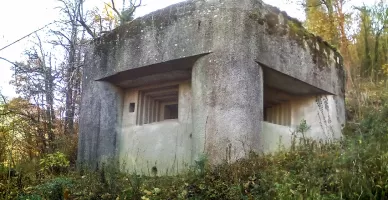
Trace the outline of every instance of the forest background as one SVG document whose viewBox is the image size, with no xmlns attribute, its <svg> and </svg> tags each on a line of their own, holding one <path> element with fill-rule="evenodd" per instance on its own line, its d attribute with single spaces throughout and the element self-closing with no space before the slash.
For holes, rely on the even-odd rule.
<svg viewBox="0 0 388 200">
<path fill-rule="evenodd" d="M 207 199 L 238 199 L 253 196 L 265 198 L 276 194 L 280 199 L 287 197 L 335 198 L 352 197 L 387 198 L 388 186 L 388 169 L 384 163 L 388 163 L 388 149 L 381 146 L 388 141 L 388 52 L 388 2 L 384 0 L 362 4 L 349 0 L 291 0 L 282 4 L 298 7 L 304 12 L 303 23 L 307 30 L 327 41 L 343 55 L 346 74 L 346 89 L 347 117 L 348 123 L 344 131 L 345 138 L 341 142 L 328 144 L 317 144 L 307 139 L 290 152 L 284 151 L 271 155 L 254 156 L 249 159 L 217 171 L 218 175 L 214 174 L 214 169 L 207 169 L 206 158 L 197 162 L 200 164 L 184 178 L 166 182 L 130 175 L 124 175 L 114 169 L 101 169 L 97 172 L 82 172 L 76 171 L 78 120 L 82 87 L 81 79 L 87 45 L 91 40 L 109 32 L 118 26 L 128 23 L 141 14 L 135 13 L 143 8 L 144 4 L 141 0 L 101 1 L 99 5 L 88 4 L 87 0 L 55 0 L 55 10 L 59 17 L 23 38 L 10 46 L 0 46 L 0 64 L 7 63 L 12 73 L 9 83 L 16 92 L 8 97 L 0 93 L 0 198 L 11 199 L 16 198 L 71 199 L 85 197 L 90 199 L 113 198 L 159 198 L 171 196 L 179 198 L 201 197 Z M 20 42 L 27 44 L 19 60 L 12 60 L 2 55 L 1 52 Z M 302 134 L 308 129 L 308 125 L 302 123 L 297 132 Z M 311 169 L 321 185 L 312 184 Z M 163 187 L 175 188 L 170 192 L 160 193 Z M 296 176 L 286 180 L 276 180 L 276 177 L 290 177 Z M 89 180 L 85 181 L 83 173 L 88 173 Z M 267 165 L 276 161 L 283 165 Z M 373 167 L 375 171 L 367 170 L 366 166 Z M 348 156 L 343 159 L 337 160 L 343 155 Z M 272 175 L 271 181 L 264 179 Z M 233 179 L 222 179 L 231 175 Z M 349 180 L 350 175 L 358 176 Z M 110 178 L 117 179 L 114 184 Z M 259 169 L 267 174 L 258 173 Z M 303 154 L 308 151 L 309 157 Z M 298 170 L 292 168 L 299 165 Z M 381 169 L 374 168 L 381 165 Z M 321 166 L 327 166 L 317 170 Z"/>
</svg>

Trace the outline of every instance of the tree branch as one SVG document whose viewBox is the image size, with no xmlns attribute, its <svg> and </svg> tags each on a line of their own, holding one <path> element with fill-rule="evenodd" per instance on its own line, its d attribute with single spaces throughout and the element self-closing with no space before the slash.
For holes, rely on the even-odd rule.
<svg viewBox="0 0 388 200">
<path fill-rule="evenodd" d="M 83 15 L 81 14 L 84 12 L 81 12 L 81 7 L 83 3 L 83 1 L 80 1 L 79 6 L 78 4 L 78 8 L 79 18 L 78 16 L 77 20 L 88 33 L 94 40 L 96 37 L 96 35 L 95 34 L 85 22 L 83 19 Z"/>
<path fill-rule="evenodd" d="M 5 61 L 15 66 L 19 66 L 17 64 L 13 62 L 8 60 L 8 59 L 1 57 L 0 58 L 0 59 Z"/>
<path fill-rule="evenodd" d="M 121 22 L 122 20 L 122 16 L 120 12 L 116 9 L 114 2 L 114 0 L 111 0 L 111 2 L 112 6 L 109 6 L 111 5 L 104 3 L 111 8 L 112 8 L 113 11 L 117 14 L 120 19 Z"/>
</svg>

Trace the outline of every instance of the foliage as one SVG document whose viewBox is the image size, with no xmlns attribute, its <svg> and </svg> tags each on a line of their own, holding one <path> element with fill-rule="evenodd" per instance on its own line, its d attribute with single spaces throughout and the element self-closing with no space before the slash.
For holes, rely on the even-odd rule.
<svg viewBox="0 0 388 200">
<path fill-rule="evenodd" d="M 387 57 L 388 47 L 387 43 L 388 33 L 387 29 L 388 25 L 388 6 L 386 0 L 377 0 L 374 4 L 369 6 L 353 7 L 353 9 L 345 9 L 352 2 L 345 0 L 302 0 L 302 5 L 306 12 L 306 19 L 305 24 L 308 30 L 313 33 L 322 37 L 322 38 L 338 48 L 344 59 L 343 63 L 346 71 L 347 88 L 350 89 L 356 84 L 359 78 L 369 78 L 372 82 L 377 83 L 383 80 L 387 81 L 386 65 L 388 62 Z"/>
<path fill-rule="evenodd" d="M 37 197 L 36 194 L 38 194 L 45 199 L 60 200 L 67 199 L 68 197 L 68 188 L 72 187 L 72 180 L 71 180 L 67 178 L 63 178 L 59 177 L 49 181 L 43 184 L 36 186 L 35 191 L 36 192 L 35 197 Z"/>
<path fill-rule="evenodd" d="M 302 119 L 300 123 L 296 128 L 294 134 L 295 135 L 300 134 L 304 140 L 305 138 L 306 140 L 306 134 L 308 130 L 310 130 L 311 127 L 308 125 L 305 119 L 303 119 L 303 121 Z"/>
<path fill-rule="evenodd" d="M 195 165 L 193 169 L 194 172 L 198 173 L 199 176 L 203 176 L 205 174 L 207 166 L 208 160 L 207 155 L 204 154 L 200 156 L 198 160 L 195 161 Z"/>
<path fill-rule="evenodd" d="M 135 10 L 141 6 L 142 6 L 142 0 L 123 0 L 122 3 L 123 3 L 121 12 L 118 11 L 115 5 L 115 1 L 113 0 L 111 0 L 110 3 L 105 3 L 105 5 L 112 9 L 115 13 L 118 18 L 119 18 L 120 24 L 121 25 L 132 21 L 133 19 L 134 12 L 137 11 Z"/>
<path fill-rule="evenodd" d="M 89 40 L 94 39 L 111 30 L 120 24 L 133 20 L 133 15 L 137 7 L 141 6 L 141 1 L 124 0 L 121 12 L 117 12 L 112 0 L 110 4 L 104 1 L 104 10 L 95 9 L 91 10 L 84 9 L 84 0 L 58 0 L 58 10 L 61 18 L 55 20 L 55 26 L 50 26 L 50 30 L 42 29 L 38 31 L 46 31 L 44 35 L 35 33 L 21 60 L 14 62 L 2 58 L 12 64 L 13 78 L 10 84 L 14 85 L 19 97 L 9 100 L 0 94 L 0 199 L 23 199 L 60 198 L 54 190 L 62 187 L 59 180 L 51 180 L 54 176 L 62 175 L 71 170 L 75 165 L 77 154 L 79 108 L 81 89 L 82 69 L 84 65 L 86 48 Z M 112 175 L 109 170 L 104 173 L 103 184 L 100 188 L 108 192 L 108 190 L 116 191 L 114 182 L 117 175 Z M 140 178 L 131 185 L 132 191 L 140 187 L 135 183 L 140 183 Z M 51 192 L 54 196 L 50 197 Z"/>
<path fill-rule="evenodd" d="M 56 150 L 64 154 L 68 160 L 69 160 L 71 165 L 73 165 L 76 163 L 77 157 L 78 139 L 78 135 L 60 135 L 58 136 L 57 136 L 53 143 L 53 144 L 56 148 Z"/>
<path fill-rule="evenodd" d="M 354 80 L 347 94 L 347 117 L 349 121 L 344 130 L 344 139 L 330 143 L 309 140 L 305 134 L 309 127 L 305 120 L 297 127 L 291 149 L 268 155 L 257 155 L 253 153 L 247 158 L 230 165 L 226 163 L 216 167 L 209 166 L 206 155 L 200 156 L 191 170 L 184 174 L 173 177 L 157 177 L 157 169 L 152 177 L 122 173 L 117 167 L 118 163 L 104 165 L 95 171 L 87 171 L 81 175 L 71 169 L 70 165 L 75 163 L 77 149 L 77 124 L 81 86 L 81 72 L 83 66 L 86 40 L 85 31 L 93 38 L 100 36 L 118 25 L 132 21 L 135 9 L 142 4 L 135 0 L 123 1 L 122 11 L 118 11 L 113 1 L 106 1 L 103 9 L 83 10 L 83 1 L 75 0 L 61 0 L 60 11 L 64 17 L 59 25 L 49 32 L 56 39 L 42 42 L 39 37 L 34 38 L 35 44 L 26 51 L 27 59 L 22 62 L 15 62 L 13 83 L 23 98 L 18 98 L 8 101 L 4 98 L 0 98 L 0 199 L 254 199 L 387 199 L 388 185 L 388 94 L 387 78 L 388 74 L 388 38 L 387 25 L 388 7 L 385 1 L 378 1 L 375 5 L 357 8 L 346 14 L 342 9 L 346 1 L 340 0 L 304 0 L 307 19 L 305 24 L 310 31 L 321 36 L 335 46 L 339 47 L 344 58 L 346 67 L 352 67 L 351 71 L 347 71 Z M 53 55 L 51 50 L 59 46 L 64 51 L 64 55 Z"/>
<path fill-rule="evenodd" d="M 44 158 L 40 159 L 41 170 L 42 172 L 46 172 L 50 174 L 59 174 L 59 173 L 64 171 L 68 167 L 70 163 L 64 154 L 60 152 L 58 152 L 51 154 L 47 154 Z"/>
<path fill-rule="evenodd" d="M 355 82 L 354 87 L 347 91 L 346 99 L 347 113 L 347 118 L 350 123 L 357 123 L 362 120 L 368 115 L 370 115 L 376 112 L 380 112 L 383 106 L 388 104 L 388 82 L 381 81 L 377 83 L 371 82 L 367 80 L 357 79 L 356 84 Z"/>
<path fill-rule="evenodd" d="M 281 149 L 276 153 L 265 155 L 250 154 L 248 158 L 240 160 L 233 164 L 223 164 L 216 166 L 210 167 L 205 156 L 200 157 L 193 168 L 186 173 L 176 176 L 170 176 L 161 177 L 155 176 L 149 177 L 123 173 L 117 168 L 118 163 L 112 162 L 102 165 L 98 171 L 86 171 L 81 175 L 76 172 L 71 172 L 64 177 L 42 176 L 38 182 L 31 182 L 23 184 L 22 192 L 18 191 L 16 183 L 13 187 L 13 199 L 19 194 L 19 198 L 52 199 L 207 199 L 383 199 L 387 197 L 388 187 L 388 145 L 388 104 L 382 103 L 374 109 L 366 110 L 363 114 L 364 118 L 349 124 L 344 128 L 344 139 L 332 142 L 314 141 L 303 135 L 310 127 L 302 120 L 295 134 L 300 140 L 293 140 L 297 144 L 288 150 Z M 15 183 L 17 179 L 12 179 Z"/>
<path fill-rule="evenodd" d="M 339 33 L 337 27 L 339 19 L 336 17 L 336 13 L 334 13 L 334 6 L 333 1 L 315 0 L 304 0 L 304 4 L 306 11 L 306 25 L 309 31 L 313 32 L 312 33 L 320 35 L 324 40 L 329 42 L 333 45 L 338 47 L 339 45 L 338 38 L 339 40 Z"/>
<path fill-rule="evenodd" d="M 387 45 L 386 40 L 388 36 L 387 30 L 388 20 L 388 4 L 384 1 L 380 0 L 371 6 L 363 6 L 356 9 L 359 11 L 358 19 L 359 17 L 359 28 L 358 32 L 354 35 L 355 41 L 354 46 L 356 49 L 358 55 L 355 59 L 355 64 L 359 66 L 357 73 L 362 77 L 367 77 L 376 82 L 386 79 L 386 74 L 384 70 L 384 66 L 388 63 L 387 57 L 385 56 L 387 51 Z"/>
<path fill-rule="evenodd" d="M 32 159 L 37 156 L 37 154 L 45 152 L 47 145 L 47 139 L 43 136 L 47 123 L 38 120 L 41 116 L 38 108 L 32 105 L 24 99 L 20 98 L 15 98 L 10 101 L 3 104 L 3 108 L 1 112 L 0 135 L 0 143 L 5 144 L 0 147 L 0 162 L 13 163 L 22 162 L 27 159 Z"/>
</svg>

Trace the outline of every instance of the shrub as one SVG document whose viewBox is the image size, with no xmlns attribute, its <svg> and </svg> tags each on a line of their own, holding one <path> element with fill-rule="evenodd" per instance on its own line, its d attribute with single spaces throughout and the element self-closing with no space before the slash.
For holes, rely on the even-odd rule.
<svg viewBox="0 0 388 200">
<path fill-rule="evenodd" d="M 68 195 L 67 192 L 68 188 L 72 188 L 73 183 L 72 179 L 59 177 L 49 181 L 43 184 L 36 186 L 35 191 L 36 191 L 37 194 L 36 194 L 32 194 L 30 195 L 38 199 L 36 195 L 39 194 L 39 195 L 45 199 L 52 200 L 63 200 Z"/>
<path fill-rule="evenodd" d="M 77 133 L 72 135 L 61 135 L 57 136 L 54 142 L 53 141 L 53 146 L 55 146 L 57 151 L 62 152 L 70 162 L 70 165 L 75 165 L 77 157 L 78 137 Z"/>
<path fill-rule="evenodd" d="M 47 154 L 44 158 L 40 159 L 40 163 L 41 169 L 39 169 L 43 172 L 46 172 L 50 174 L 58 174 L 62 172 L 66 171 L 69 166 L 69 162 L 65 155 L 64 154 L 60 152 L 58 152 L 51 154 Z"/>
<path fill-rule="evenodd" d="M 356 105 L 355 109 L 358 113 L 344 128 L 344 137 L 339 141 L 330 142 L 310 140 L 305 134 L 309 127 L 306 121 L 302 121 L 293 134 L 293 144 L 289 150 L 280 149 L 277 153 L 262 155 L 250 153 L 248 158 L 239 160 L 232 164 L 225 163 L 215 167 L 208 164 L 206 156 L 201 156 L 187 173 L 176 176 L 156 176 L 157 172 L 156 168 L 153 176 L 149 177 L 123 173 L 116 167 L 120 165 L 114 162 L 95 171 L 86 171 L 81 175 L 74 173 L 66 174 L 67 178 L 62 177 L 54 179 L 47 179 L 52 176 L 44 176 L 40 183 L 34 182 L 29 183 L 38 187 L 24 187 L 24 196 L 19 195 L 19 199 L 65 199 L 67 193 L 70 199 L 199 199 L 317 199 L 325 200 L 338 199 L 388 199 L 388 144 L 388 97 L 374 95 L 364 99 L 364 104 Z M 54 174 L 55 168 L 68 167 L 65 156 L 57 153 L 43 157 L 40 167 L 43 172 Z M 8 198 L 17 198 L 16 184 L 10 184 L 12 188 L 7 191 L 7 196 L 0 196 Z M 0 189 L 9 186 L 0 184 Z M 375 94 L 382 94 L 385 92 L 381 91 Z M 42 184 L 46 179 L 46 183 Z"/>
</svg>

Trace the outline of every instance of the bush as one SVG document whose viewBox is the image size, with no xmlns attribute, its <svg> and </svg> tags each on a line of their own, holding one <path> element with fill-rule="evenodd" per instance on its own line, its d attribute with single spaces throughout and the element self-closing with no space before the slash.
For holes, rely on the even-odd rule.
<svg viewBox="0 0 388 200">
<path fill-rule="evenodd" d="M 44 158 L 40 159 L 40 161 L 41 171 L 50 174 L 56 174 L 56 175 L 62 172 L 65 172 L 69 166 L 70 163 L 64 154 L 60 152 L 58 152 L 51 154 L 47 154 Z"/>
<path fill-rule="evenodd" d="M 72 186 L 73 182 L 71 179 L 67 178 L 63 178 L 59 177 L 61 178 L 56 178 L 41 185 L 36 186 L 35 190 L 36 194 L 29 195 L 36 198 L 38 197 L 37 194 L 42 197 L 45 199 L 52 200 L 62 200 L 66 198 L 67 199 L 68 192 L 67 192 Z"/>
<path fill-rule="evenodd" d="M 56 148 L 56 150 L 64 154 L 69 161 L 70 163 L 70 165 L 75 165 L 77 157 L 78 137 L 77 133 L 72 135 L 61 135 L 57 136 L 53 144 Z"/>
<path fill-rule="evenodd" d="M 344 136 L 342 140 L 331 143 L 311 140 L 304 135 L 309 128 L 304 120 L 293 134 L 294 140 L 290 150 L 280 149 L 279 152 L 267 155 L 250 154 L 248 158 L 240 160 L 232 164 L 225 163 L 212 168 L 208 163 L 206 155 L 200 157 L 191 170 L 178 176 L 168 177 L 169 176 L 158 177 L 156 168 L 153 176 L 149 177 L 123 173 L 118 168 L 119 164 L 114 162 L 95 171 L 86 171 L 81 175 L 71 172 L 62 177 L 44 176 L 36 181 L 31 181 L 23 189 L 24 196 L 17 194 L 18 190 L 14 180 L 10 185 L 0 185 L 0 195 L 2 187 L 7 189 L 7 196 L 0 196 L 0 198 L 39 199 L 68 199 L 169 199 L 311 199 L 329 200 L 334 199 L 388 199 L 388 144 L 388 102 L 385 96 L 373 95 L 363 99 L 363 104 L 350 106 L 356 113 L 344 128 Z M 52 175 L 60 168 L 68 168 L 68 162 L 65 156 L 60 153 L 46 155 L 41 161 L 40 170 Z M 366 91 L 378 94 L 388 94 L 386 91 L 372 90 Z M 33 166 L 21 168 L 33 169 Z"/>
</svg>

